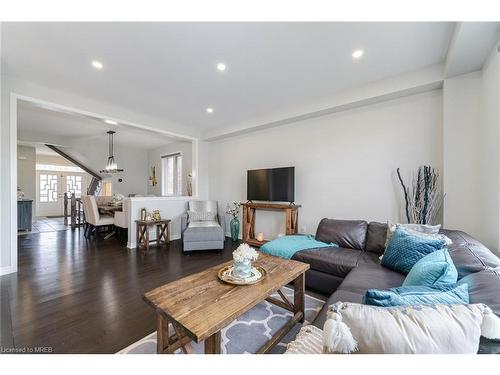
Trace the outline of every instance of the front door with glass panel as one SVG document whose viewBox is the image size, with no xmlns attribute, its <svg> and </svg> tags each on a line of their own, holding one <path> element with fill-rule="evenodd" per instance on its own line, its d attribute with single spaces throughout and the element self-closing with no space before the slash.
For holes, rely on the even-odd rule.
<svg viewBox="0 0 500 375">
<path fill-rule="evenodd" d="M 53 171 L 37 171 L 37 216 L 63 216 L 64 194 L 66 191 L 70 197 L 73 192 L 77 198 L 81 197 L 86 188 L 86 174 L 73 172 L 64 173 Z"/>
</svg>

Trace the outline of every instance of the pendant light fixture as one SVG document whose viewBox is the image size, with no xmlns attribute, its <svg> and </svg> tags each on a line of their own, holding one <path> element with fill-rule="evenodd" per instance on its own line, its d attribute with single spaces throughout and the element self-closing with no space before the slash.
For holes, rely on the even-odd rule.
<svg viewBox="0 0 500 375">
<path fill-rule="evenodd" d="M 123 169 L 118 169 L 117 165 L 114 159 L 113 150 L 113 135 L 117 132 L 113 131 L 108 131 L 107 133 L 109 137 L 108 150 L 108 159 L 106 164 L 106 168 L 100 171 L 100 173 L 112 174 L 115 173 L 119 172 L 123 172 Z"/>
</svg>

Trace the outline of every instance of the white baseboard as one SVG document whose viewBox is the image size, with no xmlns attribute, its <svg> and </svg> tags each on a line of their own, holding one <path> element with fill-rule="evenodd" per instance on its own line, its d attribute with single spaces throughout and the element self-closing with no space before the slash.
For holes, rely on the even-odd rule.
<svg viewBox="0 0 500 375">
<path fill-rule="evenodd" d="M 137 245 L 135 241 L 131 242 L 127 242 L 127 248 L 130 249 L 136 249 L 137 247 Z M 177 240 L 181 238 L 181 236 L 179 235 L 174 235 L 170 237 L 171 242 L 173 240 Z"/>
<path fill-rule="evenodd" d="M 6 266 L 8 267 L 4 267 L 0 268 L 0 276 L 1 276 L 17 272 L 17 271 L 14 267 L 10 266 Z"/>
</svg>

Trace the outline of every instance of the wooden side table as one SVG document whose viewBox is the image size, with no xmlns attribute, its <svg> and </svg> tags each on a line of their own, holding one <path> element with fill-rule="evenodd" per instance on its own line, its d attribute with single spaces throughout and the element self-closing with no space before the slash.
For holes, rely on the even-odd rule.
<svg viewBox="0 0 500 375">
<path fill-rule="evenodd" d="M 152 226 L 156 226 L 156 240 L 155 246 L 160 246 L 163 244 L 168 244 L 170 241 L 170 232 L 169 225 L 172 220 L 166 219 L 151 221 L 135 220 L 136 226 L 136 238 L 137 248 L 143 247 L 146 251 L 149 250 L 150 241 L 149 236 L 149 228 Z"/>
</svg>

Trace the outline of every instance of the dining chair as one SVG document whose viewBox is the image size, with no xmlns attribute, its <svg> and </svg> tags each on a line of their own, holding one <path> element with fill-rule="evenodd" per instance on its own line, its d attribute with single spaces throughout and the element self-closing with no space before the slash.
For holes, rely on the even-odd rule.
<svg viewBox="0 0 500 375">
<path fill-rule="evenodd" d="M 119 229 L 119 230 L 124 232 L 128 229 L 127 216 L 127 205 L 125 201 L 122 206 L 122 211 L 115 211 L 114 214 L 114 223 L 115 229 Z"/>
<path fill-rule="evenodd" d="M 114 217 L 107 215 L 100 215 L 97 204 L 95 196 L 89 195 L 82 198 L 84 204 L 84 208 L 87 226 L 85 232 L 85 236 L 88 238 L 93 234 L 97 235 L 99 227 L 108 227 L 114 225 Z"/>
</svg>

